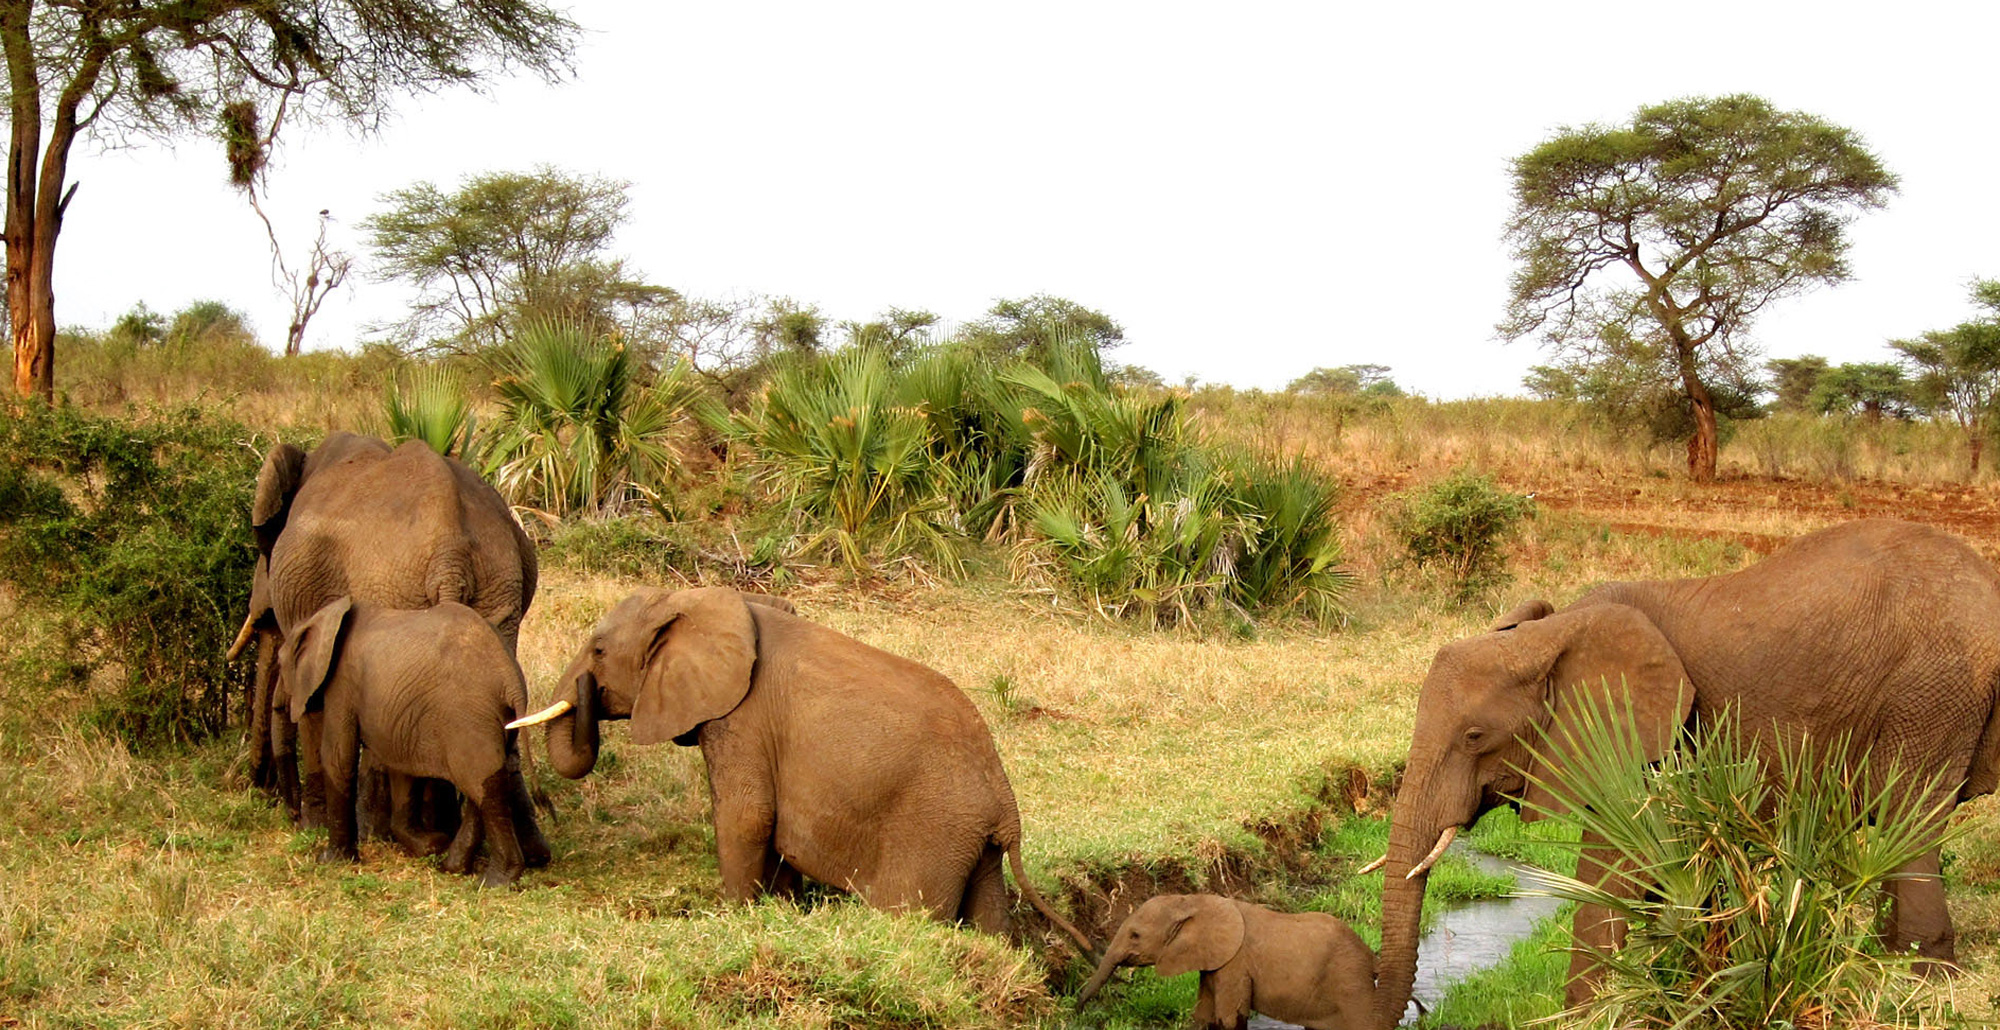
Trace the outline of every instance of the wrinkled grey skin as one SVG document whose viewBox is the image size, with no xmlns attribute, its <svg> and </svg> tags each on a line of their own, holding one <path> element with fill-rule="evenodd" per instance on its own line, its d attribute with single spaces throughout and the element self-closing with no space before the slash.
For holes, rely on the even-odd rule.
<svg viewBox="0 0 2000 1030">
<path fill-rule="evenodd" d="M 366 605 L 414 610 L 452 601 L 469 606 L 497 630 L 511 654 L 538 581 L 535 550 L 499 494 L 467 467 L 414 441 L 393 449 L 379 439 L 336 431 L 309 455 L 289 443 L 273 447 L 260 470 L 251 516 L 259 553 L 248 614 L 231 657 L 257 639 L 261 651 L 276 647 L 293 628 L 339 596 L 349 596 Z M 259 760 L 252 779 L 277 791 L 308 826 L 323 823 L 317 742 L 308 735 L 300 740 L 307 782 L 297 786 L 290 771 L 289 729 L 271 716 L 273 689 L 269 660 L 260 660 L 260 673 L 252 701 L 252 746 Z"/>
<path fill-rule="evenodd" d="M 1022 894 L 1090 953 L 1088 941 L 1042 901 L 1020 868 L 1020 812 L 989 730 L 968 697 L 939 672 L 795 616 L 788 602 L 718 588 L 638 591 L 601 619 L 555 687 L 556 701 L 574 706 L 546 723 L 549 763 L 565 777 L 583 778 L 598 761 L 600 721 L 629 718 L 633 742 L 699 745 L 707 766 L 724 896 L 745 902 L 761 891 L 791 893 L 802 875 L 859 895 L 876 907 L 921 911 L 943 920 L 961 919 L 991 933 L 1006 933 L 1010 907 L 1001 863 L 1009 859 Z"/>
<path fill-rule="evenodd" d="M 1159 976 L 1172 977 L 1197 969 L 1201 972 L 1193 1027 L 1242 1030 L 1253 1012 L 1315 1030 L 1364 1030 L 1371 1016 L 1374 993 L 1375 956 L 1353 930 L 1339 919 L 1322 913 L 1282 914 L 1259 905 L 1212 895 L 1169 894 L 1152 897 L 1125 919 L 1109 942 L 1103 959 L 1076 1002 L 1079 1009 L 1095 995 L 1117 967 L 1152 965 Z"/>
<path fill-rule="evenodd" d="M 1632 728 L 1653 756 L 1662 755 L 1686 722 L 1708 720 L 1733 707 L 1767 756 L 1777 738 L 1828 741 L 1847 733 L 1857 749 L 1897 755 L 1917 783 L 1941 774 L 1939 795 L 1914 800 L 1944 806 L 1994 791 L 2000 764 L 2000 575 L 1962 541 L 1930 526 L 1867 519 L 1812 533 L 1744 571 L 1711 578 L 1607 583 L 1559 611 L 1541 600 L 1523 604 L 1484 634 L 1448 645 L 1438 653 L 1419 696 L 1411 749 L 1395 805 L 1385 870 L 1380 981 L 1374 1024 L 1386 1030 L 1401 1018 L 1410 995 L 1426 874 L 1407 875 L 1447 829 L 1468 826 L 1494 805 L 1518 802 L 1529 820 L 1556 803 L 1539 784 L 1561 776 L 1578 712 L 1605 704 L 1605 684 L 1630 688 Z M 1954 937 L 1934 848 L 1891 884 L 1884 944 L 1940 962 L 1954 959 Z M 1587 949 L 1616 949 L 1625 929 L 1602 908 L 1587 905 L 1576 913 L 1575 938 Z M 1573 960 L 1567 997 L 1574 1004 L 1593 996 L 1599 973 L 1586 949 Z M 1629 893 L 1638 886 L 1585 856 L 1577 876 Z M 1530 743 L 1543 752 L 1546 763 L 1529 756 Z M 1620 694 L 1616 718 L 1627 720 Z"/>
<path fill-rule="evenodd" d="M 418 777 L 449 780 L 463 797 L 464 813 L 450 846 L 400 825 L 394 834 L 413 855 L 445 851 L 446 871 L 468 873 L 483 843 L 487 852 L 484 886 L 512 884 L 526 867 L 547 864 L 549 852 L 518 774 L 518 733 L 504 728 L 527 709 L 525 680 L 511 652 L 479 613 L 453 602 L 413 611 L 357 605 L 342 596 L 297 627 L 280 648 L 277 695 L 289 714 L 319 740 L 329 816 L 329 840 L 321 861 L 358 861 L 353 801 L 361 748 L 365 745 L 379 767 L 401 774 L 397 782 L 406 785 Z"/>
</svg>

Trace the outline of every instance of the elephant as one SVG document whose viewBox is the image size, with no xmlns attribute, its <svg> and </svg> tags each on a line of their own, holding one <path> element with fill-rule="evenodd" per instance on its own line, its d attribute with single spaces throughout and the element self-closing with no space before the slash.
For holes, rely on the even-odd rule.
<svg viewBox="0 0 2000 1030">
<path fill-rule="evenodd" d="M 723 894 L 742 902 L 762 891 L 788 895 L 799 889 L 799 875 L 857 894 L 876 907 L 922 911 L 942 920 L 963 920 L 991 933 L 1006 933 L 1009 905 L 1001 863 L 1007 857 L 1023 895 L 1090 954 L 1089 941 L 1044 902 L 1021 868 L 1019 809 L 990 733 L 974 705 L 949 679 L 929 668 L 795 616 L 786 602 L 714 587 L 682 590 L 642 589 L 617 604 L 595 627 L 559 680 L 554 704 L 519 724 L 545 723 L 548 760 L 569 779 L 585 777 L 598 762 L 600 721 L 630 719 L 634 744 L 668 742 L 700 748 L 706 763 Z"/>
<path fill-rule="evenodd" d="M 472 608 L 496 628 L 510 653 L 515 650 L 520 624 L 534 597 L 538 575 L 536 550 L 500 495 L 466 466 L 414 440 L 394 448 L 373 437 L 335 431 L 309 454 L 288 443 L 271 448 L 259 472 L 250 518 L 258 552 L 248 613 L 228 656 L 233 659 L 260 636 L 267 650 L 335 598 L 346 595 L 366 604 L 413 610 L 455 600 Z M 272 718 L 273 678 L 262 661 L 252 700 L 253 781 L 274 789 L 306 826 L 323 822 L 317 741 L 307 734 L 300 741 L 306 773 L 302 786 L 291 769 L 290 729 L 285 720 Z"/>
<path fill-rule="evenodd" d="M 358 861 L 353 800 L 360 750 L 365 745 L 378 765 L 399 774 L 400 793 L 418 776 L 449 780 L 463 796 L 463 817 L 449 846 L 427 838 L 404 819 L 392 820 L 394 836 L 414 855 L 444 852 L 443 869 L 468 873 L 483 840 L 487 850 L 483 885 L 503 886 L 514 882 L 527 866 L 545 865 L 550 858 L 520 776 L 509 773 L 518 768 L 518 733 L 504 728 L 527 709 L 526 681 L 515 659 L 493 627 L 474 610 L 453 601 L 414 611 L 360 604 L 343 595 L 288 633 L 279 653 L 279 695 L 292 717 L 318 738 L 329 812 L 329 837 L 320 861 Z M 394 807 L 407 816 L 409 804 Z"/>
<path fill-rule="evenodd" d="M 1858 520 L 1808 534 L 1742 571 L 1705 578 L 1607 583 L 1560 610 L 1540 599 L 1524 603 L 1480 635 L 1448 644 L 1437 653 L 1419 693 L 1411 747 L 1394 804 L 1383 891 L 1383 936 L 1375 1024 L 1386 1030 L 1403 1016 L 1415 975 L 1419 916 L 1429 868 L 1456 832 L 1499 804 L 1514 804 L 1528 820 L 1559 808 L 1546 784 L 1560 779 L 1569 761 L 1566 745 L 1586 709 L 1629 730 L 1653 759 L 1663 755 L 1684 728 L 1731 711 L 1767 757 L 1776 743 L 1847 736 L 1855 749 L 1892 752 L 1917 783 L 1937 774 L 1944 784 L 1938 795 L 1904 799 L 1935 811 L 1994 790 L 2000 770 L 2000 575 L 1964 542 L 1936 528 L 1891 520 Z M 1891 883 L 1883 943 L 1894 951 L 1914 950 L 1933 968 L 1954 959 L 1954 939 L 1935 846 Z M 1585 906 L 1575 914 L 1576 942 L 1566 994 L 1573 1005 L 1593 997 L 1599 972 L 1592 953 L 1622 946 L 1625 928 L 1601 907 Z M 1577 877 L 1628 892 L 1639 888 L 1584 851 Z"/>
<path fill-rule="evenodd" d="M 1363 1030 L 1371 1017 L 1375 986 L 1375 955 L 1347 923 L 1324 913 L 1284 914 L 1259 905 L 1209 894 L 1166 894 L 1149 899 L 1126 918 L 1109 941 L 1104 957 L 1076 1002 L 1079 1009 L 1095 995 L 1117 967 L 1151 965 L 1165 978 L 1200 970 L 1198 999 L 1193 1016 L 1194 1027 L 1243 1030 L 1252 1011 L 1313 1030 Z"/>
</svg>

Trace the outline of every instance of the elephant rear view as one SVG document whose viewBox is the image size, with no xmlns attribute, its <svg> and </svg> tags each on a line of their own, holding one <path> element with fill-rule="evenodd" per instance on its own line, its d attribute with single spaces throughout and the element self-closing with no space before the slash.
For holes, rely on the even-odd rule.
<svg viewBox="0 0 2000 1030">
<path fill-rule="evenodd" d="M 515 651 L 520 623 L 535 595 L 538 573 L 535 549 L 499 494 L 468 468 L 414 440 L 393 449 L 379 439 L 335 431 L 309 454 L 288 443 L 271 448 L 259 473 L 250 518 L 259 553 L 249 612 L 230 654 L 232 658 L 261 633 L 268 651 L 324 606 L 345 595 L 362 604 L 397 609 L 422 609 L 445 603 L 465 604 L 496 629 L 510 654 Z M 280 765 L 290 761 L 281 729 L 270 725 L 271 675 L 261 669 L 253 702 L 253 747 L 283 754 Z M 284 798 L 309 826 L 319 821 L 316 740 L 302 738 L 307 776 L 301 795 Z"/>
<path fill-rule="evenodd" d="M 323 608 L 287 637 L 280 654 L 280 692 L 293 719 L 315 728 L 328 789 L 329 839 L 322 861 L 357 860 L 353 797 L 359 749 L 365 744 L 380 766 L 406 777 L 428 777 L 451 781 L 464 796 L 466 812 L 442 863 L 447 872 L 468 872 L 483 841 L 487 852 L 484 883 L 492 887 L 513 882 L 526 866 L 546 864 L 549 855 L 516 768 L 517 733 L 504 728 L 526 708 L 526 685 L 519 667 L 491 626 L 470 609 L 454 602 L 414 611 L 359 605 L 342 596 Z M 421 852 L 412 834 L 404 833 L 406 845 Z"/>
<path fill-rule="evenodd" d="M 559 681 L 554 706 L 521 724 L 546 721 L 550 763 L 565 776 L 581 778 L 596 766 L 601 719 L 630 719 L 635 744 L 666 742 L 700 747 L 707 765 L 719 862 L 725 896 L 746 901 L 761 890 L 789 893 L 800 875 L 858 894 L 877 907 L 920 910 L 944 920 L 961 919 L 989 932 L 1004 933 L 1009 906 L 1001 864 L 1009 859 L 1024 896 L 1090 953 L 1089 942 L 1040 898 L 1020 867 L 1020 813 L 990 733 L 970 699 L 938 672 L 797 617 L 786 604 L 721 588 L 674 591 L 646 589 L 626 599 L 600 621 Z"/>
</svg>

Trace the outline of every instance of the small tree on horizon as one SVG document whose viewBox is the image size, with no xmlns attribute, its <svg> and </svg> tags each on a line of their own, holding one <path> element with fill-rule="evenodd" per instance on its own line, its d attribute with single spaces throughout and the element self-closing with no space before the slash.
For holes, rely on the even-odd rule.
<svg viewBox="0 0 2000 1030">
<path fill-rule="evenodd" d="M 1770 391 L 1775 395 L 1775 407 L 1780 411 L 1803 412 L 1810 410 L 1810 398 L 1821 377 L 1830 368 L 1828 359 L 1817 355 L 1805 355 L 1795 358 L 1780 358 L 1767 361 L 1764 367 L 1771 375 Z"/>
<path fill-rule="evenodd" d="M 1951 418 L 1965 434 L 1969 479 L 1976 477 L 1982 463 L 1985 440 L 1996 428 L 1996 407 L 2000 407 L 2000 280 L 1977 280 L 1971 288 L 1972 299 L 1988 312 L 1985 317 L 1961 323 L 1952 329 L 1927 331 L 1916 338 L 1890 341 L 1910 369 L 1913 396 L 1933 414 Z"/>
<path fill-rule="evenodd" d="M 1740 366 L 1750 356 L 1746 330 L 1770 302 L 1847 278 L 1845 225 L 1860 211 L 1882 207 L 1897 181 L 1851 131 L 1805 113 L 1781 111 L 1757 96 L 1734 95 L 1717 98 L 1686 98 L 1640 108 L 1629 124 L 1566 128 L 1513 161 L 1515 209 L 1504 233 L 1519 264 L 1510 282 L 1509 312 L 1498 331 L 1509 340 L 1536 334 L 1557 352 L 1588 361 L 1607 360 L 1602 344 L 1621 335 L 1656 346 L 1671 359 L 1694 423 L 1688 446 L 1689 473 L 1701 482 L 1714 478 L 1718 448 L 1717 402 L 1703 364 L 1718 357 Z"/>
</svg>

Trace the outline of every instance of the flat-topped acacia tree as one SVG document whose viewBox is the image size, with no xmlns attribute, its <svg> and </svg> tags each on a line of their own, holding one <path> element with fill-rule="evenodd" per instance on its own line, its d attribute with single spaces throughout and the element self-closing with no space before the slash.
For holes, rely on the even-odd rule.
<svg viewBox="0 0 2000 1030">
<path fill-rule="evenodd" d="M 246 176 L 289 113 L 309 119 L 332 119 L 373 130 L 398 96 L 477 82 L 490 73 L 517 67 L 553 77 L 568 68 L 577 27 L 555 7 L 532 0 L 176 0 L 0 0 L 0 53 L 6 63 L 6 98 L 11 120 L 5 225 L 6 287 L 16 395 L 52 399 L 55 333 L 53 274 L 57 239 L 76 186 L 67 180 L 72 146 L 85 134 L 122 140 L 168 137 L 221 125 L 234 173 Z"/>
<path fill-rule="evenodd" d="M 1504 233 L 1519 264 L 1511 280 L 1508 316 L 1498 329 L 1508 340 L 1536 334 L 1557 351 L 1585 360 L 1612 360 L 1600 346 L 1606 339 L 1643 339 L 1668 351 L 1695 425 L 1688 449 L 1690 475 L 1700 481 L 1714 478 L 1717 454 L 1716 402 L 1703 371 L 1718 358 L 1744 359 L 1745 331 L 1769 302 L 1848 278 L 1846 225 L 1861 211 L 1883 206 L 1897 181 L 1851 131 L 1802 112 L 1781 111 L 1757 96 L 1681 99 L 1639 109 L 1628 125 L 1565 128 L 1512 162 L 1515 209 Z"/>
</svg>

